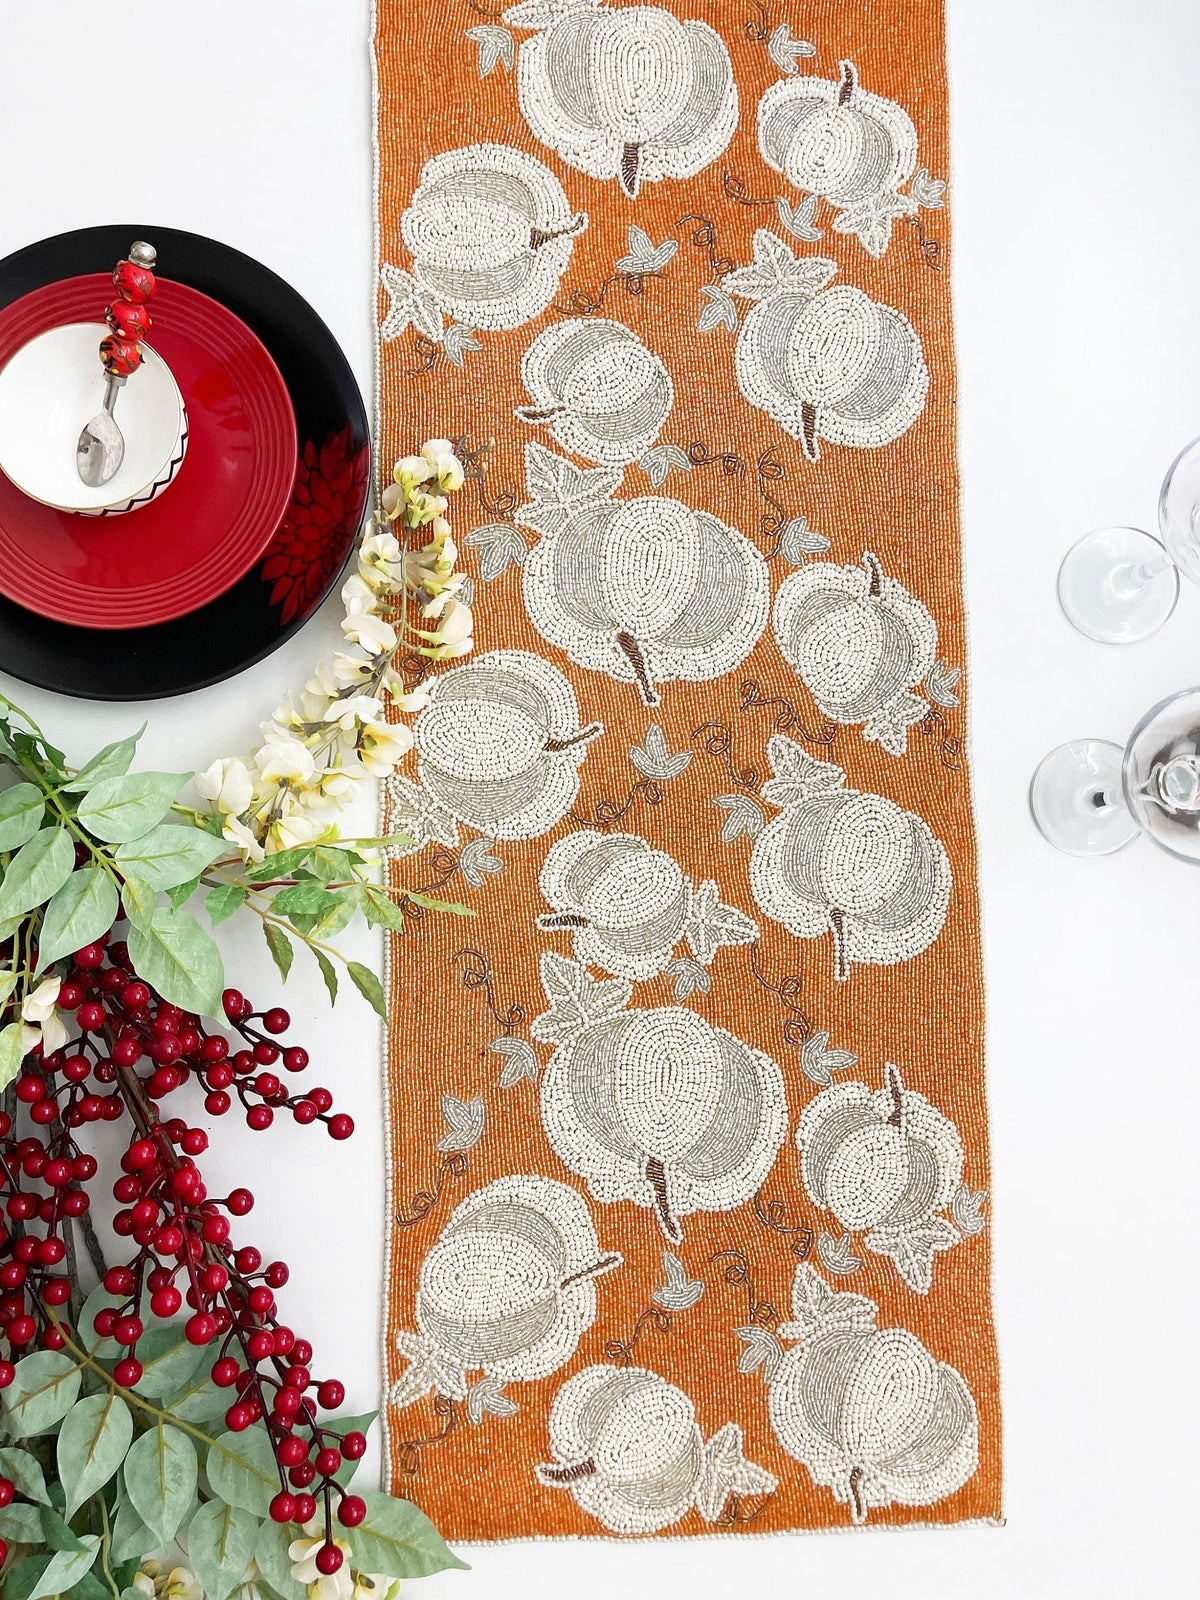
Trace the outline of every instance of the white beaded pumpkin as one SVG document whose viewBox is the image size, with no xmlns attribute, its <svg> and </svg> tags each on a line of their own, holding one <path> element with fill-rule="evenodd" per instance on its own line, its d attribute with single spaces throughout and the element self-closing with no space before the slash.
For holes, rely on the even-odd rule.
<svg viewBox="0 0 1200 1600">
<path fill-rule="evenodd" d="M 513 329 L 541 313 L 553 298 L 571 255 L 574 237 L 587 226 L 587 215 L 573 211 L 557 178 L 538 159 L 505 144 L 483 143 L 440 153 L 425 163 L 414 195 L 400 222 L 401 234 L 413 258 L 413 274 L 450 316 L 472 329 Z"/>
<path fill-rule="evenodd" d="M 796 1132 L 804 1184 L 814 1205 L 831 1212 L 845 1231 L 867 1230 L 866 1248 L 891 1258 L 908 1286 L 923 1295 L 931 1288 L 934 1253 L 959 1243 L 959 1233 L 939 1212 L 950 1203 L 962 1179 L 963 1147 L 957 1128 L 920 1093 L 904 1087 L 896 1067 L 887 1067 L 885 1088 L 873 1093 L 866 1084 L 850 1080 L 822 1090 L 805 1109 Z"/>
<path fill-rule="evenodd" d="M 594 1323 L 596 1312 L 595 1278 L 621 1264 L 621 1256 L 601 1250 L 584 1200 L 573 1190 L 559 1182 L 533 1175 L 501 1178 L 467 1197 L 455 1210 L 420 1268 L 416 1301 L 417 1334 L 401 1334 L 396 1342 L 411 1364 L 390 1395 L 392 1405 L 405 1406 L 432 1389 L 458 1399 L 466 1395 L 468 1374 L 481 1371 L 496 1384 L 543 1377 L 561 1367 L 572 1355 L 583 1332 Z"/>
<path fill-rule="evenodd" d="M 635 198 L 643 183 L 692 176 L 716 160 L 729 143 L 737 123 L 738 99 L 729 53 L 719 35 L 703 21 L 678 19 L 663 7 L 637 5 L 611 9 L 596 0 L 556 0 L 556 4 L 517 5 L 504 14 L 512 25 L 542 29 L 521 45 L 517 66 L 517 87 L 521 111 L 534 134 L 573 166 L 598 179 L 616 179 L 626 194 Z"/>
<path fill-rule="evenodd" d="M 577 701 L 569 682 L 548 662 L 531 652 L 501 649 L 480 655 L 434 679 L 429 703 L 413 724 L 421 786 L 444 813 L 492 838 L 532 838 L 548 830 L 569 810 L 579 789 L 578 769 L 593 739 L 602 731 L 597 723 L 581 727 Z"/>
<path fill-rule="evenodd" d="M 917 135 L 910 116 L 894 101 L 862 90 L 852 62 L 840 62 L 840 77 L 833 81 L 811 74 L 787 76 L 769 87 L 759 104 L 757 117 L 759 146 L 764 159 L 801 191 L 821 197 L 840 210 L 836 230 L 857 235 L 870 254 L 882 256 L 890 240 L 893 218 L 913 213 L 917 203 L 899 190 L 912 178 L 917 162 Z"/>
<path fill-rule="evenodd" d="M 593 1365 L 573 1376 L 556 1394 L 548 1421 L 554 1461 L 537 1466 L 536 1475 L 542 1485 L 569 1491 L 580 1507 L 616 1534 L 645 1534 L 660 1531 L 681 1519 L 694 1505 L 708 1522 L 718 1521 L 731 1494 L 757 1496 L 771 1493 L 777 1485 L 772 1475 L 743 1457 L 741 1428 L 729 1422 L 706 1444 L 696 1421 L 692 1401 L 683 1391 L 645 1368 Z"/>
<path fill-rule="evenodd" d="M 655 441 L 673 404 L 673 385 L 664 363 L 627 326 L 609 319 L 591 317 L 565 320 L 545 328 L 530 345 L 522 360 L 521 376 L 532 401 L 514 411 L 519 420 L 532 425 L 544 425 L 563 448 L 587 460 L 609 465 L 623 465 L 637 460 Z"/>
<path fill-rule="evenodd" d="M 544 532 L 523 565 L 524 598 L 530 618 L 543 637 L 566 651 L 574 662 L 636 686 L 646 704 L 659 704 L 658 683 L 671 680 L 700 681 L 718 677 L 738 666 L 752 650 L 768 621 L 769 585 L 765 556 L 742 534 L 711 514 L 654 494 L 621 501 L 595 494 L 554 508 L 547 519 L 545 501 L 536 501 L 518 514 Z"/>
<path fill-rule="evenodd" d="M 782 1447 L 805 1466 L 814 1482 L 832 1488 L 835 1499 L 849 1506 L 853 1523 L 863 1523 L 871 1509 L 888 1505 L 929 1506 L 960 1489 L 978 1466 L 978 1428 L 975 1401 L 957 1369 L 937 1359 L 909 1330 L 876 1327 L 876 1304 L 860 1295 L 834 1293 L 809 1264 L 799 1265 L 793 1285 L 793 1321 L 780 1327 L 780 1338 L 801 1341 L 781 1357 L 769 1378 L 769 1407 L 772 1426 Z"/>
<path fill-rule="evenodd" d="M 773 1165 L 786 1130 L 787 1107 L 781 1068 L 770 1058 L 683 1007 L 669 1006 L 646 1010 L 623 1010 L 630 996 L 630 984 L 613 979 L 599 984 L 564 958 L 549 953 L 542 958 L 543 981 L 553 1004 L 531 1027 L 536 1037 L 557 1043 L 542 1077 L 541 1114 L 548 1138 L 562 1161 L 585 1179 L 594 1198 L 607 1204 L 625 1199 L 652 1210 L 665 1237 L 675 1244 L 682 1239 L 679 1219 L 696 1210 L 729 1210 L 747 1200 L 761 1185 Z"/>
<path fill-rule="evenodd" d="M 864 724 L 864 736 L 897 757 L 907 750 L 907 728 L 927 715 L 929 704 L 913 692 L 934 665 L 937 649 L 937 627 L 927 608 L 895 580 L 885 575 L 876 557 L 867 552 L 858 567 L 822 562 L 809 563 L 792 573 L 779 588 L 773 610 L 773 629 L 781 652 L 812 693 L 823 715 L 837 724 Z"/>
<path fill-rule="evenodd" d="M 695 959 L 707 965 L 720 945 L 751 942 L 758 935 L 757 925 L 737 909 L 719 902 L 716 882 L 707 880 L 697 889 L 670 855 L 654 848 L 636 835 L 576 830 L 554 844 L 547 854 L 538 885 L 554 911 L 537 918 L 540 930 L 571 932 L 576 959 L 627 979 L 646 979 L 667 968 L 677 945 L 686 940 Z"/>
<path fill-rule="evenodd" d="M 876 449 L 905 434 L 924 409 L 929 380 L 920 340 L 905 315 L 853 286 L 824 287 L 837 271 L 834 263 L 817 257 L 795 258 L 784 243 L 766 229 L 758 229 L 754 237 L 755 261 L 753 267 L 736 269 L 722 280 L 726 291 L 756 300 L 741 326 L 735 352 L 736 380 L 748 401 L 766 412 L 801 443 L 810 461 L 820 459 L 820 442 Z"/>
<path fill-rule="evenodd" d="M 833 764 L 815 761 L 796 743 L 776 734 L 767 746 L 775 777 L 762 787 L 765 800 L 782 807 L 782 814 L 764 828 L 755 840 L 750 863 L 751 889 L 759 908 L 800 938 L 833 934 L 836 977 L 847 979 L 854 963 L 893 965 L 918 955 L 939 935 L 945 919 L 951 887 L 951 870 L 946 850 L 922 819 L 881 796 L 845 788 L 845 772 Z"/>
</svg>

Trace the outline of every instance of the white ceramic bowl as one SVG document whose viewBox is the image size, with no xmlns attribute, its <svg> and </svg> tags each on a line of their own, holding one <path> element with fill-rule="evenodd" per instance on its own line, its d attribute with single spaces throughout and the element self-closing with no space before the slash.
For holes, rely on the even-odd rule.
<svg viewBox="0 0 1200 1600">
<path fill-rule="evenodd" d="M 65 324 L 35 337 L 17 351 L 0 372 L 0 470 L 26 495 L 52 507 L 85 515 L 117 515 L 150 503 L 171 484 L 186 454 L 188 428 L 186 410 L 179 387 L 165 362 L 149 345 L 143 344 L 144 362 L 121 389 L 114 415 L 127 443 L 121 468 L 106 484 L 91 489 L 77 476 L 76 448 L 81 429 L 102 407 L 106 379 L 98 348 L 108 329 L 102 322 Z"/>
</svg>

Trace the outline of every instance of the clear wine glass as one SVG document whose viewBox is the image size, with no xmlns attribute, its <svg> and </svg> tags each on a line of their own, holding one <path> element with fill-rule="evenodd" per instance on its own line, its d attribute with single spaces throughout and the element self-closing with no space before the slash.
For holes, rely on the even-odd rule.
<svg viewBox="0 0 1200 1600">
<path fill-rule="evenodd" d="M 1171 855 L 1200 864 L 1200 686 L 1174 693 L 1150 709 L 1134 729 L 1125 748 L 1104 740 L 1086 739 L 1062 745 L 1045 757 L 1032 778 L 1029 799 L 1034 821 L 1045 838 L 1058 849 L 1074 856 L 1095 856 L 1113 853 L 1143 832 Z"/>
<path fill-rule="evenodd" d="M 1058 592 L 1061 608 L 1074 626 L 1090 638 L 1107 643 L 1133 643 L 1150 636 L 1170 618 L 1178 597 L 1180 571 L 1200 585 L 1200 438 L 1181 451 L 1164 478 L 1159 500 L 1159 537 L 1132 527 L 1102 528 L 1083 537 L 1067 553 L 1058 572 Z"/>
</svg>

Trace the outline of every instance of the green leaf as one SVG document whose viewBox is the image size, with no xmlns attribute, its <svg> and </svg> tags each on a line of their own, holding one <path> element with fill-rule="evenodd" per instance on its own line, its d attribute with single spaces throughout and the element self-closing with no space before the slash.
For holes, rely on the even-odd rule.
<svg viewBox="0 0 1200 1600">
<path fill-rule="evenodd" d="M 27 1557 L 10 1566 L 6 1571 L 4 1577 L 4 1600 L 24 1600 L 37 1584 L 48 1563 L 49 1558 L 44 1551 L 39 1554 Z"/>
<path fill-rule="evenodd" d="M 18 1440 L 52 1430 L 74 1405 L 80 1388 L 81 1370 L 64 1352 L 40 1351 L 25 1357 L 16 1364 L 14 1381 L 3 1392 L 3 1402 L 0 1417 L 7 1431 Z"/>
<path fill-rule="evenodd" d="M 56 1506 L 43 1506 L 38 1507 L 42 1528 L 43 1541 L 51 1551 L 75 1551 L 81 1548 L 80 1538 L 71 1528 Z M 62 1500 L 65 1495 L 61 1485 L 56 1482 L 51 1486 L 56 1502 Z"/>
<path fill-rule="evenodd" d="M 215 943 L 190 914 L 160 906 L 152 915 L 145 927 L 131 927 L 127 941 L 134 971 L 165 998 L 185 1010 L 209 1016 L 218 1015 L 224 976 L 222 959 Z"/>
<path fill-rule="evenodd" d="M 379 1414 L 377 1410 L 362 1414 L 338 1417 L 322 1425 L 342 1435 L 349 1432 L 357 1431 L 366 1434 L 377 1419 Z M 357 1469 L 359 1462 L 344 1457 L 341 1466 L 335 1476 L 337 1481 L 344 1486 L 348 1485 Z"/>
<path fill-rule="evenodd" d="M 470 917 L 477 915 L 472 908 L 456 902 L 446 902 L 421 893 L 415 890 L 406 890 L 405 897 L 414 903 L 428 909 L 444 913 Z"/>
<path fill-rule="evenodd" d="M 336 970 L 331 960 L 321 950 L 313 949 L 313 954 L 319 967 L 332 1004 L 336 1002 L 338 990 L 338 979 Z"/>
<path fill-rule="evenodd" d="M 188 1564 L 200 1582 L 206 1600 L 225 1600 L 234 1587 L 241 1583 L 254 1552 L 260 1526 L 258 1518 L 245 1510 L 213 1500 L 201 1506 L 189 1523 L 187 1536 Z"/>
<path fill-rule="evenodd" d="M 0 1033 L 0 1091 L 4 1090 L 18 1074 L 25 1054 L 23 1025 L 17 1021 L 7 1025 Z"/>
<path fill-rule="evenodd" d="M 268 1520 L 262 1524 L 257 1537 L 254 1558 L 265 1579 L 283 1600 L 307 1600 L 308 1588 L 292 1578 L 288 1546 L 296 1536 L 294 1526 L 281 1524 Z"/>
<path fill-rule="evenodd" d="M 132 926 L 146 929 L 158 906 L 158 898 L 156 892 L 143 882 L 132 875 L 125 875 L 121 897 L 125 913 Z"/>
<path fill-rule="evenodd" d="M 39 1546 L 43 1541 L 41 1518 L 36 1505 L 13 1503 L 0 1509 L 0 1538 L 6 1542 L 16 1542 Z"/>
<path fill-rule="evenodd" d="M 214 927 L 224 921 L 241 907 L 246 901 L 247 891 L 237 884 L 225 884 L 211 890 L 205 899 L 205 908 Z"/>
<path fill-rule="evenodd" d="M 362 1495 L 367 1507 L 365 1520 L 353 1532 L 354 1563 L 360 1570 L 381 1573 L 403 1579 L 422 1577 L 447 1568 L 466 1568 L 467 1564 L 458 1559 L 447 1547 L 431 1521 L 415 1506 L 379 1491 L 367 1491 Z"/>
<path fill-rule="evenodd" d="M 322 939 L 339 933 L 354 919 L 358 906 L 357 892 L 353 890 L 344 890 L 330 898 L 333 902 L 309 931 L 311 937 Z"/>
<path fill-rule="evenodd" d="M 52 897 L 71 874 L 75 865 L 74 847 L 71 837 L 63 827 L 48 827 L 36 832 L 13 856 L 0 882 L 0 917 L 14 916 L 41 905 Z"/>
<path fill-rule="evenodd" d="M 363 863 L 363 857 L 357 853 L 325 845 L 311 847 L 306 865 L 316 878 L 326 882 L 338 880 L 356 880 L 355 868 Z"/>
<path fill-rule="evenodd" d="M 89 1571 L 95 1560 L 100 1548 L 100 1537 L 94 1534 L 85 1536 L 80 1540 L 82 1549 L 55 1553 L 45 1568 L 39 1580 L 28 1594 L 25 1600 L 40 1600 L 44 1597 L 62 1595 Z"/>
<path fill-rule="evenodd" d="M 31 783 L 20 783 L 0 793 L 0 850 L 13 851 L 31 839 L 41 826 L 45 811 L 44 798 L 41 790 Z"/>
<path fill-rule="evenodd" d="M 226 849 L 224 842 L 199 829 L 185 825 L 161 824 L 131 842 L 121 844 L 115 852 L 115 860 L 123 870 L 127 866 L 154 890 L 164 891 L 183 884 L 199 875 Z"/>
<path fill-rule="evenodd" d="M 106 1388 L 78 1401 L 64 1419 L 58 1436 L 57 1457 L 60 1480 L 66 1495 L 66 1515 L 68 1520 L 90 1496 L 112 1478 L 129 1450 L 133 1429 L 132 1416 L 124 1400 Z"/>
<path fill-rule="evenodd" d="M 163 1406 L 180 1420 L 192 1423 L 207 1423 L 223 1415 L 230 1405 L 229 1392 L 219 1388 L 211 1381 L 207 1369 L 196 1374 L 184 1389 L 164 1400 Z"/>
<path fill-rule="evenodd" d="M 155 1536 L 142 1520 L 127 1495 L 123 1495 L 118 1502 L 116 1515 L 112 1528 L 110 1552 L 112 1560 L 123 1562 L 127 1560 L 141 1561 L 144 1556 L 155 1549 Z"/>
<path fill-rule="evenodd" d="M 124 1479 L 127 1493 L 135 1508 L 162 1545 L 170 1542 L 195 1500 L 198 1472 L 196 1452 L 190 1437 L 178 1428 L 160 1423 L 136 1439 L 125 1460 Z"/>
<path fill-rule="evenodd" d="M 275 924 L 264 922 L 263 926 L 266 939 L 271 955 L 281 975 L 282 979 L 286 981 L 294 958 L 294 949 L 287 935 Z"/>
<path fill-rule="evenodd" d="M 87 762 L 75 776 L 61 786 L 64 792 L 85 792 L 103 779 L 123 776 L 127 772 L 138 742 L 147 727 L 144 722 L 137 734 L 107 745 Z"/>
<path fill-rule="evenodd" d="M 267 1516 L 271 1498 L 279 1491 L 279 1473 L 268 1434 L 264 1428 L 253 1427 L 241 1432 L 225 1432 L 215 1440 L 207 1459 L 207 1473 L 212 1490 L 225 1502 L 261 1518 Z"/>
<path fill-rule="evenodd" d="M 98 838 L 111 843 L 123 843 L 140 838 L 159 822 L 192 773 L 174 774 L 158 772 L 142 772 L 103 778 L 92 787 L 77 809 L 79 822 Z"/>
<path fill-rule="evenodd" d="M 60 957 L 94 942 L 110 929 L 117 918 L 119 899 L 115 883 L 101 866 L 89 866 L 74 870 L 50 901 L 44 914 L 39 946 L 38 972 Z"/>
<path fill-rule="evenodd" d="M 23 1448 L 0 1448 L 0 1475 L 9 1479 L 18 1491 L 28 1499 L 46 1505 L 50 1504 L 43 1469 L 36 1456 Z"/>
<path fill-rule="evenodd" d="M 404 928 L 404 915 L 401 907 L 390 898 L 385 890 L 375 885 L 364 886 L 362 905 L 367 922 L 374 926 L 381 926 L 392 931 L 402 932 Z"/>
<path fill-rule="evenodd" d="M 10 969 L 0 969 L 0 1010 L 4 1006 L 16 986 L 18 979 L 18 974 Z"/>
<path fill-rule="evenodd" d="M 173 886 L 166 891 L 168 898 L 172 907 L 177 910 L 184 905 L 200 885 L 202 874 L 198 874 L 180 884 Z"/>
<path fill-rule="evenodd" d="M 159 1400 L 188 1383 L 208 1354 L 206 1347 L 188 1343 L 181 1324 L 168 1324 L 147 1331 L 139 1343 L 137 1356 L 143 1365 L 143 1375 L 134 1387 L 137 1393 Z"/>
<path fill-rule="evenodd" d="M 128 1296 L 110 1294 L 101 1282 L 92 1292 L 85 1301 L 78 1320 L 77 1341 L 90 1354 L 106 1360 L 117 1359 L 122 1350 L 112 1338 L 103 1338 L 94 1331 L 94 1317 L 101 1309 L 114 1309 L 124 1304 Z"/>
<path fill-rule="evenodd" d="M 347 970 L 355 986 L 382 1019 L 387 1022 L 387 1009 L 382 985 L 376 974 L 361 963 L 351 962 L 347 966 Z"/>
<path fill-rule="evenodd" d="M 252 883 L 263 883 L 292 877 L 303 864 L 311 852 L 313 846 L 300 846 L 267 856 L 264 860 L 248 867 L 245 871 L 245 879 Z"/>
<path fill-rule="evenodd" d="M 321 884 L 313 882 L 300 884 L 282 889 L 275 894 L 272 901 L 273 910 L 285 914 L 297 913 L 323 915 L 340 896 L 341 891 L 330 891 Z"/>
</svg>

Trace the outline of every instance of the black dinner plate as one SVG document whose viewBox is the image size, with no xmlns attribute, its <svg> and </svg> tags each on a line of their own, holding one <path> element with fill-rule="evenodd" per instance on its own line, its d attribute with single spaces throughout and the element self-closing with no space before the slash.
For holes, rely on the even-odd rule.
<svg viewBox="0 0 1200 1600">
<path fill-rule="evenodd" d="M 239 316 L 266 346 L 284 379 L 295 411 L 299 456 L 292 501 L 267 551 L 240 581 L 219 598 L 172 622 L 125 630 L 95 630 L 46 620 L 0 595 L 0 670 L 41 687 L 83 699 L 136 700 L 173 696 L 223 681 L 274 651 L 312 615 L 339 577 L 360 528 L 370 491 L 370 436 L 363 398 L 341 347 L 310 305 L 280 277 L 249 256 L 215 240 L 184 231 L 141 223 L 79 229 L 39 241 L 0 261 L 0 308 L 51 281 L 105 269 L 125 254 L 132 239 L 145 238 L 156 244 L 163 274 L 211 296 Z"/>
</svg>

